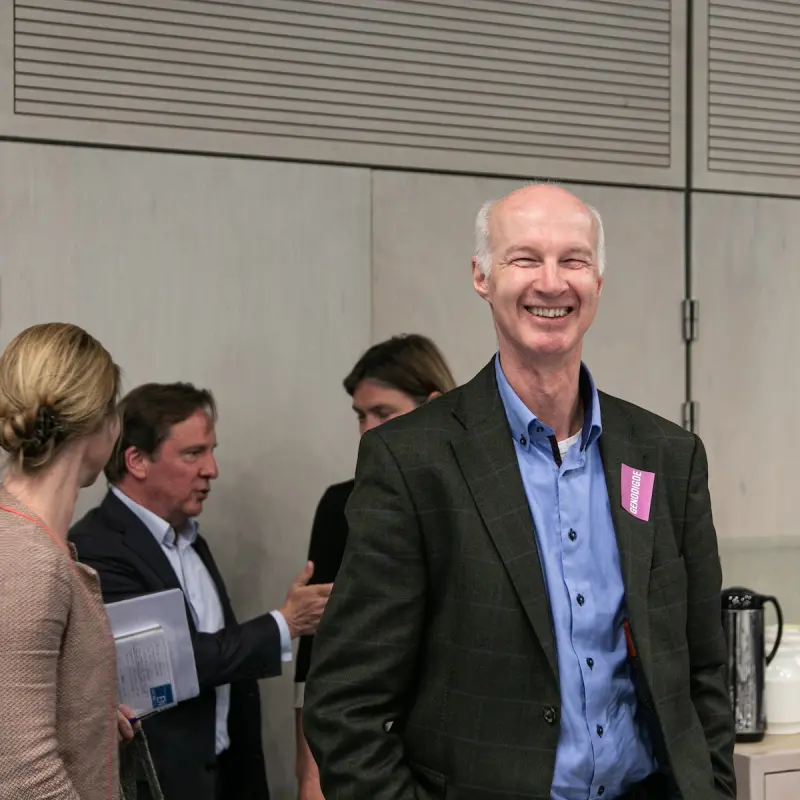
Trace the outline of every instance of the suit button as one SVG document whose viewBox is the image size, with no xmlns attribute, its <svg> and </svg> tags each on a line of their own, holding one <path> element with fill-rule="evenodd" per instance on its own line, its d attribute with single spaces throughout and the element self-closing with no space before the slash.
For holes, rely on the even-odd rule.
<svg viewBox="0 0 800 800">
<path fill-rule="evenodd" d="M 555 709 L 549 707 L 544 710 L 543 714 L 544 720 L 549 724 L 554 724 L 556 720 L 556 713 Z"/>
</svg>

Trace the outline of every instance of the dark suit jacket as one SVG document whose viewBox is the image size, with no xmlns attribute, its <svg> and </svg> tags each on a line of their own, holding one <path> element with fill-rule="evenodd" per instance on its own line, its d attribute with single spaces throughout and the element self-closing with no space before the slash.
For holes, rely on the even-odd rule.
<svg viewBox="0 0 800 800">
<path fill-rule="evenodd" d="M 351 480 L 330 486 L 325 492 L 318 505 L 312 527 L 308 555 L 308 559 L 314 563 L 314 571 L 310 583 L 315 584 L 324 584 L 334 582 L 338 573 L 344 553 L 348 532 L 345 509 L 355 482 Z M 310 664 L 314 636 L 301 636 L 296 658 L 295 683 L 305 683 Z"/>
<path fill-rule="evenodd" d="M 351 532 L 339 576 L 315 640 L 314 656 L 306 686 L 303 726 L 327 796 L 403 800 L 434 797 L 477 800 L 549 797 L 559 731 L 560 691 L 549 606 L 530 512 L 492 362 L 470 383 L 362 437 L 354 491 L 346 510 Z M 624 401 L 600 394 L 603 433 L 599 441 L 622 566 L 630 624 L 637 655 L 632 670 L 642 709 L 650 708 L 649 723 L 661 765 L 680 787 L 668 796 L 688 800 L 735 798 L 733 763 L 734 726 L 725 684 L 725 646 L 720 617 L 721 571 L 707 485 L 707 461 L 700 439 L 675 425 Z M 621 505 L 621 465 L 656 473 L 649 522 L 632 517 Z"/>
<path fill-rule="evenodd" d="M 143 725 L 166 800 L 215 800 L 215 774 L 210 770 L 215 761 L 215 686 L 231 684 L 229 723 L 230 748 L 220 761 L 218 779 L 237 800 L 269 800 L 261 736 L 261 715 L 257 679 L 281 674 L 281 646 L 278 625 L 269 614 L 238 625 L 224 583 L 205 540 L 199 535 L 194 546 L 216 584 L 227 626 L 215 634 L 197 633 L 188 605 L 187 612 L 193 643 L 201 695 L 146 720 Z M 102 502 L 73 526 L 69 537 L 78 550 L 79 560 L 98 571 L 106 603 L 180 587 L 176 574 L 150 530 L 110 491 Z"/>
</svg>

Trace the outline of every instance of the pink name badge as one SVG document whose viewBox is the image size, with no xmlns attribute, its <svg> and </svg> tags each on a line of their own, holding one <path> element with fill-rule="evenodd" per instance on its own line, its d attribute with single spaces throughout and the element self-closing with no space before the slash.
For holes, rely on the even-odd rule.
<svg viewBox="0 0 800 800">
<path fill-rule="evenodd" d="M 655 477 L 655 473 L 634 469 L 624 464 L 621 468 L 621 503 L 623 508 L 636 518 L 645 521 L 649 520 L 652 496 Z"/>
</svg>

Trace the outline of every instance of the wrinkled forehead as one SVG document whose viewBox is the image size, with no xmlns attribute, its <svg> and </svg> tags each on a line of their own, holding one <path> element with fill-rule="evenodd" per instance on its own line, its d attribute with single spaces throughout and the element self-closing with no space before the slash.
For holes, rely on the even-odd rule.
<svg viewBox="0 0 800 800">
<path fill-rule="evenodd" d="M 491 218 L 491 238 L 494 251 L 502 251 L 512 247 L 533 247 L 539 249 L 569 247 L 578 247 L 597 252 L 598 234 L 596 222 L 588 208 L 576 202 L 567 204 L 519 203 L 498 206 Z"/>
</svg>

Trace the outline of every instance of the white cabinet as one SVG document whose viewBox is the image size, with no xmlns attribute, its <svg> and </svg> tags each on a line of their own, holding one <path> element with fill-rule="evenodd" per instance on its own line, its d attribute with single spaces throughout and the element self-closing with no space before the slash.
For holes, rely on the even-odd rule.
<svg viewBox="0 0 800 800">
<path fill-rule="evenodd" d="M 738 787 L 737 800 L 798 800 L 800 796 L 800 735 L 792 736 L 766 736 L 762 742 L 757 744 L 736 745 L 734 759 Z"/>
<path fill-rule="evenodd" d="M 765 800 L 796 800 L 800 795 L 800 770 L 787 772 L 766 774 L 764 784 L 764 794 Z"/>
</svg>

